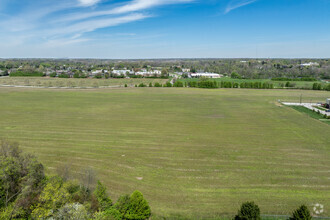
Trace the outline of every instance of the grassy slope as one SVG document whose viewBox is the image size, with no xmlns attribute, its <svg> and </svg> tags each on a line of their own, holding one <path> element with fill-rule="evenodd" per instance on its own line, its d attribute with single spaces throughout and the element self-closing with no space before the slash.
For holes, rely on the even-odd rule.
<svg viewBox="0 0 330 220">
<path fill-rule="evenodd" d="M 119 194 L 131 192 L 136 189 L 141 190 L 149 201 L 154 212 L 159 216 L 179 215 L 189 217 L 213 217 L 217 215 L 233 215 L 243 201 L 253 200 L 259 204 L 263 213 L 272 214 L 290 214 L 292 210 L 302 203 L 311 206 L 315 203 L 325 204 L 325 215 L 329 216 L 329 201 L 330 185 L 329 177 L 330 127 L 326 124 L 309 117 L 290 108 L 276 105 L 275 100 L 298 101 L 301 93 L 306 100 L 322 101 L 329 96 L 328 92 L 305 91 L 220 89 L 215 90 L 162 88 L 110 89 L 88 90 L 42 90 L 7 88 L 0 88 L 0 137 L 18 141 L 23 148 L 36 154 L 48 167 L 48 172 L 53 172 L 59 166 L 66 163 L 72 164 L 73 171 L 79 171 L 88 166 L 93 167 L 108 187 L 114 200 Z M 143 180 L 136 179 L 143 176 Z"/>
</svg>

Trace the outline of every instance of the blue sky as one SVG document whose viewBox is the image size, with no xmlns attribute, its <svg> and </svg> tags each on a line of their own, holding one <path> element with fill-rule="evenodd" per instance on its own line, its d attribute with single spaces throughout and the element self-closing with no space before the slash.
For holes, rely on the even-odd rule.
<svg viewBox="0 0 330 220">
<path fill-rule="evenodd" d="M 306 57 L 315 58 L 330 57 L 330 0 L 129 0 L 125 1 L 113 0 L 0 0 L 0 58 L 62 58 L 66 57 L 75 58 L 114 58 L 119 59 L 142 58 L 241 58 L 291 58 Z"/>
</svg>

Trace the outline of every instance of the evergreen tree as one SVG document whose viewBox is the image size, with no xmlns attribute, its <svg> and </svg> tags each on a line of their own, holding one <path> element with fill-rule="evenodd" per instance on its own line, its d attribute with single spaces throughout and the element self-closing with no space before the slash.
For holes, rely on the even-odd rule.
<svg viewBox="0 0 330 220">
<path fill-rule="evenodd" d="M 235 216 L 235 220 L 261 220 L 260 214 L 260 210 L 258 206 L 253 202 L 246 202 L 242 204 L 240 210 L 239 210 L 237 215 Z"/>
<path fill-rule="evenodd" d="M 290 217 L 290 220 L 311 220 L 312 218 L 312 217 L 309 210 L 308 210 L 307 206 L 303 205 L 298 208 L 298 209 L 293 212 L 292 217 Z"/>
</svg>

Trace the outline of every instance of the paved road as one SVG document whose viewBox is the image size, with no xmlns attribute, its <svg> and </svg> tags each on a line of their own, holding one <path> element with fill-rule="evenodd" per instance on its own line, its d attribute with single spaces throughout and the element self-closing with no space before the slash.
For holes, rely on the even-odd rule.
<svg viewBox="0 0 330 220">
<path fill-rule="evenodd" d="M 323 111 L 317 108 L 313 107 L 314 106 L 320 106 L 321 108 L 321 105 L 316 103 L 296 103 L 286 102 L 282 102 L 283 105 L 294 106 L 302 106 L 307 108 L 311 110 L 313 110 L 317 112 L 317 111 L 321 111 L 320 112 L 322 115 L 327 114 L 325 115 L 330 116 L 330 112 Z"/>
</svg>

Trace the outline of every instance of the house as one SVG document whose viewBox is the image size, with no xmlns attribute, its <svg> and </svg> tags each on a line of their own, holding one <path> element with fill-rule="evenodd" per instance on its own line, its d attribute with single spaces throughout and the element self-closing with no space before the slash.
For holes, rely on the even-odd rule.
<svg viewBox="0 0 330 220">
<path fill-rule="evenodd" d="M 134 74 L 134 72 L 129 70 L 112 70 L 112 73 L 119 76 L 120 75 Z"/>
<path fill-rule="evenodd" d="M 185 73 L 187 73 L 191 71 L 190 69 L 186 68 L 182 68 L 182 72 Z"/>
<path fill-rule="evenodd" d="M 215 73 L 211 73 L 205 72 L 207 73 L 192 73 L 190 74 L 191 78 L 198 78 L 202 77 L 211 78 L 219 78 L 223 77 L 223 75 Z"/>
</svg>

